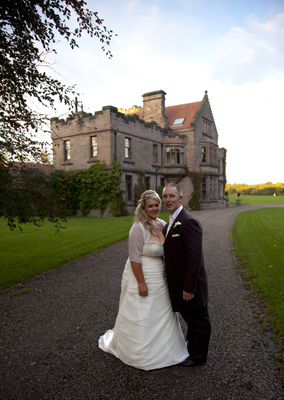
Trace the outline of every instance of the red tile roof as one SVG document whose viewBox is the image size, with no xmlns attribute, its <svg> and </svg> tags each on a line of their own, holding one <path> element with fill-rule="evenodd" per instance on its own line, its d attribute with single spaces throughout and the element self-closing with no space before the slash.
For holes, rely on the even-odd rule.
<svg viewBox="0 0 284 400">
<path fill-rule="evenodd" d="M 172 129 L 188 128 L 198 109 L 202 102 L 201 101 L 173 106 L 171 106 L 165 107 L 165 111 L 168 118 L 169 127 Z M 181 125 L 176 126 L 172 126 L 174 122 L 177 118 L 185 118 L 185 122 Z M 139 116 L 140 119 L 143 119 L 143 110 L 135 113 L 135 114 Z M 132 114 L 127 114 L 130 115 L 134 115 Z"/>
<path fill-rule="evenodd" d="M 144 116 L 143 111 L 142 109 L 141 111 L 137 112 L 135 112 L 135 115 L 138 115 L 140 119 L 143 119 L 143 114 Z M 127 114 L 130 115 L 134 115 L 132 114 Z"/>
<path fill-rule="evenodd" d="M 45 173 L 46 174 L 53 171 L 53 166 L 49 164 L 33 163 L 14 162 L 13 163 L 13 167 L 17 169 L 21 169 L 25 167 L 28 168 L 38 169 L 40 171 Z"/>
<path fill-rule="evenodd" d="M 169 127 L 172 129 L 188 128 L 199 107 L 201 103 L 201 101 L 197 102 L 172 106 L 166 107 L 165 110 L 166 114 L 168 118 Z M 185 118 L 185 120 L 182 125 L 174 126 L 172 126 L 174 122 L 177 118 Z"/>
</svg>

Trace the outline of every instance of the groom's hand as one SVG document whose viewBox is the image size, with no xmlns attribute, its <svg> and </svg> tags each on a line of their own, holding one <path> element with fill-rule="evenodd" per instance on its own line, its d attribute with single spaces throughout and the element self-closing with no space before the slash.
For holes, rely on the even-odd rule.
<svg viewBox="0 0 284 400">
<path fill-rule="evenodd" d="M 194 297 L 194 293 L 188 293 L 184 291 L 183 292 L 183 300 L 185 301 L 189 301 L 193 299 Z"/>
</svg>

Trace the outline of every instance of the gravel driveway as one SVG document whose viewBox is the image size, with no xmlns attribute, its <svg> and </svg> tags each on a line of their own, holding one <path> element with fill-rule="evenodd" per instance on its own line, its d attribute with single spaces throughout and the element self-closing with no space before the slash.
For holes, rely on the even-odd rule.
<svg viewBox="0 0 284 400">
<path fill-rule="evenodd" d="M 207 365 L 193 368 L 176 366 L 147 372 L 128 367 L 114 357 L 98 349 L 97 338 L 107 330 L 113 327 L 118 308 L 121 276 L 127 256 L 127 240 L 121 242 L 58 268 L 19 287 L 0 293 L 1 332 L 1 368 L 0 398 L 9 400 L 16 399 L 126 399 L 178 399 L 211 400 L 284 399 L 282 373 L 275 371 L 275 365 L 259 338 L 243 288 L 235 267 L 230 237 L 234 218 L 241 212 L 264 206 L 241 206 L 193 213 L 201 220 L 204 231 L 204 252 L 209 277 L 210 311 L 212 323 L 212 334 Z M 33 292 L 15 296 L 14 293 L 32 286 Z"/>
</svg>

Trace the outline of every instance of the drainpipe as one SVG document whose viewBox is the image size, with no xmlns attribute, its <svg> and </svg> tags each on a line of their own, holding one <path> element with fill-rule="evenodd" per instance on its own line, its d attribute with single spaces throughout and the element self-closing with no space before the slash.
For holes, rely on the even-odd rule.
<svg viewBox="0 0 284 400">
<path fill-rule="evenodd" d="M 118 132 L 114 131 L 114 137 L 115 141 L 114 146 L 114 151 L 115 149 L 114 153 L 116 153 L 117 149 L 116 151 L 117 147 L 116 138 L 117 133 Z"/>
<path fill-rule="evenodd" d="M 157 171 L 161 168 L 163 167 L 163 144 L 161 144 L 161 166 L 160 166 L 155 170 L 156 176 L 156 192 L 157 190 Z"/>
</svg>

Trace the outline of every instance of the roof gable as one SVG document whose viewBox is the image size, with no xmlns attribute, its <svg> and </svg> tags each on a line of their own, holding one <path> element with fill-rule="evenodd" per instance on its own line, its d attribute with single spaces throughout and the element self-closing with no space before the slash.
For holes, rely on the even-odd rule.
<svg viewBox="0 0 284 400">
<path fill-rule="evenodd" d="M 169 127 L 172 129 L 188 128 L 191 124 L 191 122 L 200 106 L 202 102 L 200 101 L 198 102 L 184 104 L 173 106 L 169 106 L 165 108 L 165 111 L 168 118 Z M 178 118 L 185 118 L 185 120 L 182 125 L 174 126 L 173 125 L 174 121 Z"/>
</svg>

